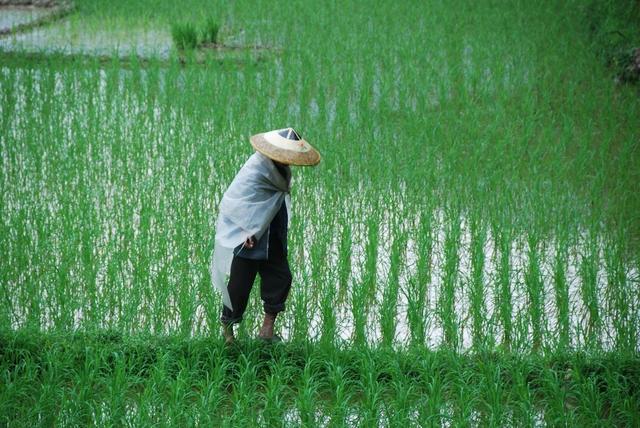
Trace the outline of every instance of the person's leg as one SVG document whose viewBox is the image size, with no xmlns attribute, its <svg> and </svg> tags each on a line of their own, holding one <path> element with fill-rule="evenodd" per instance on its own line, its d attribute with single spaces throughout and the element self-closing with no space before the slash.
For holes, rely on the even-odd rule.
<svg viewBox="0 0 640 428">
<path fill-rule="evenodd" d="M 246 259 L 241 257 L 234 257 L 232 261 L 228 286 L 228 290 L 233 310 L 223 305 L 222 314 L 220 318 L 224 328 L 223 333 L 227 342 L 233 341 L 233 324 L 241 322 L 246 308 L 251 290 L 258 270 L 259 262 L 255 260 Z"/>
<path fill-rule="evenodd" d="M 261 263 L 259 267 L 259 271 L 261 278 L 261 294 L 265 315 L 263 325 L 260 331 L 259 336 L 263 338 L 273 338 L 273 333 L 274 325 L 277 314 L 285 309 L 285 302 L 288 296 L 291 286 L 292 280 L 292 276 L 287 259 L 279 243 L 270 243 L 271 246 L 268 260 Z"/>
</svg>

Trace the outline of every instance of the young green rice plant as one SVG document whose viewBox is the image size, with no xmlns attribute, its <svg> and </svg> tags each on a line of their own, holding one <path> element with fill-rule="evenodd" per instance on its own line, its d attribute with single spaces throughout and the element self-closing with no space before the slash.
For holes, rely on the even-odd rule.
<svg viewBox="0 0 640 428">
<path fill-rule="evenodd" d="M 520 421 L 524 424 L 528 423 L 532 424 L 536 423 L 535 417 L 537 411 L 535 401 L 536 391 L 534 390 L 535 385 L 531 380 L 531 371 L 526 362 L 516 359 L 505 364 L 505 376 L 511 376 L 512 384 L 511 393 L 509 399 L 510 408 L 512 412 L 514 420 Z"/>
<path fill-rule="evenodd" d="M 392 398 L 383 402 L 387 405 L 384 408 L 385 414 L 387 414 L 389 419 L 390 426 L 407 426 L 414 422 L 416 410 L 414 406 L 418 395 L 416 388 L 413 384 L 409 383 L 403 379 L 395 379 L 390 386 L 390 395 Z"/>
<path fill-rule="evenodd" d="M 226 400 L 225 363 L 219 363 L 214 366 L 213 372 L 206 371 L 204 376 L 198 381 L 196 381 L 196 388 L 198 391 L 198 395 L 196 398 L 197 413 L 202 416 L 202 424 L 213 423 L 221 416 L 219 413 L 223 404 Z"/>
<path fill-rule="evenodd" d="M 347 377 L 344 369 L 340 362 L 332 361 L 325 362 L 327 374 L 327 386 L 331 392 L 332 398 L 329 404 L 329 410 L 331 415 L 330 426 L 339 427 L 344 425 L 348 410 L 353 394 L 353 388 L 350 381 Z"/>
<path fill-rule="evenodd" d="M 380 413 L 382 406 L 382 399 L 384 392 L 384 388 L 376 378 L 375 376 L 375 372 L 366 372 L 361 386 L 362 390 L 362 402 L 358 403 L 360 408 L 360 422 L 366 426 L 371 426 L 378 425 L 380 421 Z"/>
<path fill-rule="evenodd" d="M 290 298 L 288 301 L 294 310 L 293 313 L 293 325 L 292 338 L 295 340 L 307 340 L 311 321 L 310 317 L 310 313 L 312 305 L 310 293 L 305 289 L 308 287 L 295 287 L 290 292 Z M 307 273 L 302 273 L 302 284 L 312 284 L 312 281 Z"/>
<path fill-rule="evenodd" d="M 353 241 L 352 234 L 352 227 L 346 216 L 340 216 L 341 229 L 340 240 L 338 266 L 338 287 L 338 302 L 344 302 L 348 290 L 349 280 L 351 277 L 351 257 Z"/>
<path fill-rule="evenodd" d="M 472 334 L 474 347 L 482 347 L 485 343 L 485 329 L 486 319 L 484 299 L 485 293 L 484 271 L 485 261 L 485 245 L 487 237 L 486 228 L 481 219 L 472 213 L 470 221 L 471 245 L 471 274 L 469 292 L 470 310 L 470 314 L 472 318 Z"/>
<path fill-rule="evenodd" d="M 541 400 L 544 412 L 544 418 L 547 423 L 561 423 L 565 424 L 570 422 L 570 415 L 565 407 L 568 403 L 572 401 L 572 392 L 568 391 L 565 387 L 563 380 L 559 379 L 559 373 L 542 366 L 538 374 L 540 385 L 543 392 L 544 396 Z"/>
<path fill-rule="evenodd" d="M 367 302 L 369 304 L 375 299 L 377 287 L 377 278 L 378 252 L 380 229 L 380 219 L 375 216 L 369 216 L 366 220 L 366 236 L 367 238 L 365 250 L 365 256 L 363 278 L 363 286 L 366 290 Z"/>
<path fill-rule="evenodd" d="M 351 287 L 350 300 L 350 310 L 353 321 L 353 332 L 352 339 L 355 346 L 361 346 L 365 344 L 367 340 L 368 321 L 367 320 L 372 302 L 375 296 L 371 296 L 372 288 L 375 292 L 375 285 L 371 286 L 377 275 L 377 227 L 369 223 L 366 225 L 368 234 L 373 235 L 364 247 L 364 256 L 357 258 L 357 265 L 353 268 L 360 271 L 360 280 L 354 282 Z M 375 240 L 375 244 L 370 243 Z M 376 249 L 373 249 L 374 244 Z"/>
<path fill-rule="evenodd" d="M 583 303 L 586 309 L 585 320 L 585 325 L 581 326 L 584 335 L 583 339 L 585 344 L 588 348 L 597 349 L 601 347 L 601 326 L 600 305 L 598 297 L 599 291 L 598 286 L 599 244 L 597 236 L 591 231 L 587 238 L 587 242 L 583 245 L 580 263 L 581 295 Z"/>
<path fill-rule="evenodd" d="M 313 336 L 328 338 L 323 330 L 326 328 L 332 329 L 335 333 L 335 315 L 332 301 L 331 303 L 327 300 L 327 295 L 331 295 L 335 294 L 335 284 L 328 281 L 329 272 L 329 248 L 332 244 L 331 240 L 325 239 L 317 239 L 309 249 L 310 256 L 311 286 L 305 287 L 305 291 L 309 296 L 310 303 L 309 308 L 320 308 L 319 321 L 323 323 L 310 324 L 310 328 L 317 330 L 310 332 Z M 334 227 L 328 225 L 325 230 L 328 236 L 333 236 Z M 314 313 L 307 313 L 307 318 L 318 320 Z M 324 321 L 328 323 L 325 328 Z M 330 287 L 332 290 L 325 290 Z"/>
<path fill-rule="evenodd" d="M 455 308 L 455 294 L 458 283 L 458 277 L 460 238 L 461 230 L 459 214 L 455 209 L 449 209 L 446 215 L 446 235 L 444 245 L 444 260 L 442 286 L 438 300 L 438 310 L 444 333 L 444 341 L 446 345 L 452 349 L 458 349 L 460 342 L 458 317 Z"/>
<path fill-rule="evenodd" d="M 179 50 L 191 50 L 196 48 L 198 44 L 198 34 L 195 25 L 189 22 L 184 22 L 180 23 L 175 23 L 171 25 L 171 34 L 174 45 Z"/>
<path fill-rule="evenodd" d="M 129 378 L 127 377 L 123 356 L 117 353 L 109 355 L 100 355 L 105 360 L 110 361 L 111 368 L 110 377 L 106 385 L 106 401 L 107 411 L 111 420 L 121 423 L 126 422 L 127 394 Z"/>
<path fill-rule="evenodd" d="M 83 365 L 72 371 L 72 375 L 75 380 L 66 393 L 67 397 L 65 401 L 67 403 L 68 413 L 74 424 L 91 425 L 92 403 L 94 399 L 95 390 L 101 387 L 98 371 L 94 359 L 91 358 L 84 361 Z"/>
<path fill-rule="evenodd" d="M 426 357 L 418 368 L 419 380 L 421 385 L 424 389 L 424 393 L 420 397 L 417 404 L 418 414 L 418 422 L 420 426 L 436 426 L 440 424 L 439 418 L 441 410 L 445 403 L 445 388 L 443 376 L 441 369 L 433 358 Z"/>
<path fill-rule="evenodd" d="M 542 346 L 544 309 L 543 304 L 543 286 L 540 269 L 540 262 L 539 245 L 534 231 L 528 234 L 527 242 L 528 244 L 528 264 L 525 276 L 525 283 L 527 292 L 529 317 L 531 325 L 532 339 L 532 347 L 535 352 Z"/>
<path fill-rule="evenodd" d="M 233 426 L 237 423 L 243 424 L 248 423 L 253 424 L 257 424 L 257 413 L 255 408 L 255 404 L 258 397 L 257 367 L 253 359 L 246 356 L 240 353 L 235 369 L 237 372 L 237 377 L 230 379 L 232 391 L 230 397 L 232 416 L 229 421 Z"/>
<path fill-rule="evenodd" d="M 350 304 L 353 323 L 353 335 L 352 339 L 354 346 L 363 346 L 366 342 L 366 331 L 367 325 L 368 305 L 363 304 L 367 299 L 367 290 L 364 286 L 356 284 L 352 289 L 351 300 Z"/>
<path fill-rule="evenodd" d="M 429 316 L 428 311 L 427 288 L 431 281 L 431 269 L 433 245 L 433 222 L 432 224 L 433 215 L 430 210 L 426 209 L 420 214 L 420 223 L 417 229 L 420 237 L 416 243 L 417 252 L 416 271 L 415 275 L 408 280 L 407 297 L 408 307 L 407 311 L 408 321 L 411 337 L 411 344 L 420 345 L 424 344 L 426 337 L 426 331 L 425 324 Z"/>
<path fill-rule="evenodd" d="M 360 371 L 361 377 L 356 383 L 356 388 L 361 392 L 360 413 L 360 423 L 366 426 L 376 425 L 379 423 L 380 411 L 382 400 L 382 396 L 384 392 L 384 387 L 378 379 L 378 369 L 370 353 L 362 355 L 360 362 Z"/>
<path fill-rule="evenodd" d="M 201 33 L 201 42 L 206 43 L 218 44 L 218 38 L 220 27 L 219 23 L 214 17 L 210 17 L 206 19 L 203 25 Z"/>
<path fill-rule="evenodd" d="M 453 414 L 451 420 L 452 425 L 460 426 L 471 421 L 477 421 L 478 417 L 478 413 L 477 409 L 479 400 L 478 399 L 477 387 L 474 371 L 463 369 L 457 373 L 457 377 L 451 388 L 451 395 L 452 401 L 451 405 Z"/>
<path fill-rule="evenodd" d="M 316 426 L 318 422 L 316 413 L 317 409 L 319 392 L 321 385 L 316 374 L 318 361 L 312 358 L 307 361 L 297 382 L 297 394 L 295 399 L 296 407 L 299 413 L 300 421 L 303 426 Z"/>
<path fill-rule="evenodd" d="M 334 345 L 338 331 L 336 311 L 337 309 L 336 299 L 337 293 L 336 287 L 332 284 L 336 284 L 335 276 L 331 275 L 327 275 L 326 279 L 329 279 L 329 284 L 325 285 L 322 290 L 322 294 L 320 304 L 322 327 L 320 333 L 320 342 L 324 345 Z"/>
<path fill-rule="evenodd" d="M 566 229 L 562 229 L 556 233 L 556 240 L 554 248 L 553 282 L 555 293 L 555 303 L 557 310 L 557 324 L 556 328 L 557 336 L 557 342 L 556 349 L 561 350 L 567 349 L 571 345 L 570 326 L 569 299 L 569 286 L 566 275 L 569 253 L 568 237 L 562 232 Z"/>
<path fill-rule="evenodd" d="M 512 305 L 511 282 L 511 251 L 512 239 L 509 227 L 493 225 L 493 234 L 496 244 L 497 272 L 497 276 L 495 285 L 496 289 L 495 293 L 496 299 L 495 305 L 497 309 L 496 312 L 503 330 L 502 335 L 502 345 L 506 350 L 511 347 L 513 336 L 512 316 L 513 312 Z"/>
<path fill-rule="evenodd" d="M 280 423 L 283 419 L 287 406 L 287 388 L 286 381 L 291 376 L 284 361 L 275 360 L 270 366 L 270 371 L 268 376 L 260 393 L 260 400 L 264 406 L 262 410 L 262 422 L 267 425 L 271 426 Z"/>
<path fill-rule="evenodd" d="M 427 312 L 425 305 L 420 305 L 421 301 L 424 302 L 426 299 L 426 285 L 422 285 L 416 275 L 408 278 L 406 286 L 407 304 L 407 319 L 409 327 L 410 337 L 410 344 L 417 346 L 424 345 L 426 337 L 425 317 L 421 316 Z"/>
<path fill-rule="evenodd" d="M 393 226 L 395 233 L 391 247 L 390 264 L 387 280 L 387 285 L 384 290 L 380 310 L 380 325 L 382 336 L 382 345 L 389 347 L 393 344 L 396 332 L 396 321 L 398 296 L 400 288 L 400 271 L 403 263 L 408 234 L 402 230 L 400 225 Z"/>
<path fill-rule="evenodd" d="M 605 290 L 605 306 L 612 319 L 613 330 L 615 334 L 615 349 L 625 352 L 636 352 L 638 347 L 637 323 L 632 322 L 633 316 L 637 311 L 638 302 L 633 299 L 632 289 L 627 282 L 624 264 L 624 241 L 621 237 L 622 233 L 618 231 L 620 238 L 608 240 L 604 245 L 604 260 L 606 269 L 607 283 Z"/>
<path fill-rule="evenodd" d="M 170 421 L 183 425 L 193 423 L 193 411 L 197 397 L 194 387 L 193 371 L 188 366 L 188 362 L 183 358 L 178 359 L 178 371 L 174 379 L 171 380 L 168 391 L 167 407 L 168 407 L 167 415 Z"/>
<path fill-rule="evenodd" d="M 483 391 L 481 402 L 481 407 L 486 418 L 484 423 L 488 425 L 499 425 L 504 423 L 505 404 L 505 386 L 501 378 L 502 367 L 494 361 L 490 359 L 486 361 L 480 360 L 479 363 L 480 376 L 478 388 Z"/>
<path fill-rule="evenodd" d="M 579 368 L 571 372 L 572 381 L 576 383 L 577 387 L 573 394 L 575 394 L 575 399 L 570 402 L 572 407 L 585 405 L 585 411 L 579 416 L 584 418 L 584 421 L 599 421 L 603 424 L 602 416 L 607 412 L 605 403 L 602 396 L 598 390 L 598 380 L 587 375 Z"/>
</svg>

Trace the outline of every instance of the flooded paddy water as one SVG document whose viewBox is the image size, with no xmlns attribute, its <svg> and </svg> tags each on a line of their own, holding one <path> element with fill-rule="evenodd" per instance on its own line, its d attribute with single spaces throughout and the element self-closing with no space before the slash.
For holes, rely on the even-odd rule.
<svg viewBox="0 0 640 428">
<path fill-rule="evenodd" d="M 22 6 L 0 6 L 0 51 L 14 54 L 63 55 L 69 57 L 79 56 L 106 59 L 116 57 L 126 60 L 135 57 L 141 60 L 167 61 L 171 56 L 178 56 L 171 35 L 171 26 L 167 24 L 164 28 L 153 25 L 129 25 L 109 23 L 87 23 L 72 14 L 73 8 L 72 4 L 64 3 L 57 5 L 53 1 L 50 6 L 40 7 L 32 5 Z M 208 44 L 199 49 L 197 54 L 200 58 L 207 56 L 221 60 L 247 57 L 260 58 L 270 51 L 277 51 L 276 47 L 264 46 L 259 42 L 249 45 L 245 42 L 244 32 L 237 33 L 229 32 L 224 35 L 224 43 Z"/>
<path fill-rule="evenodd" d="M 133 55 L 145 58 L 167 58 L 173 48 L 169 30 L 139 29 L 133 31 L 129 30 L 95 29 L 89 32 L 66 18 L 54 24 L 36 28 L 30 31 L 0 38 L 0 48 L 6 52 L 16 52 L 48 54 L 114 56 L 126 58 Z"/>
<path fill-rule="evenodd" d="M 38 8 L 22 6 L 0 6 L 0 33 L 10 30 L 14 27 L 23 25 L 46 16 L 52 12 L 46 8 Z"/>
</svg>

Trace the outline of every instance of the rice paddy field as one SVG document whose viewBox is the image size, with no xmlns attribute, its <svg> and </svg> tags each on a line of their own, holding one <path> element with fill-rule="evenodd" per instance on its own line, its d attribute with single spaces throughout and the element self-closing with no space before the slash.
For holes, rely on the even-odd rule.
<svg viewBox="0 0 640 428">
<path fill-rule="evenodd" d="M 581 426 L 640 426 L 640 100 L 638 86 L 617 82 L 599 52 L 601 35 L 612 34 L 621 15 L 631 20 L 625 38 L 640 40 L 639 2 L 535 1 L 316 2 L 308 1 L 76 1 L 72 14 L 28 31 L 0 36 L 0 425 L 5 426 Z M 294 168 L 289 246 L 293 283 L 286 308 L 275 324 L 285 342 L 268 346 L 255 339 L 263 316 L 256 283 L 235 346 L 224 346 L 219 321 L 222 300 L 211 284 L 209 270 L 219 201 L 239 168 L 253 151 L 247 138 L 254 133 L 292 126 L 324 155 L 317 168 Z M 171 43 L 172 22 L 201 23 L 210 16 L 220 21 L 221 49 L 179 53 Z M 13 11 L 0 19 L 4 26 L 27 19 Z"/>
</svg>

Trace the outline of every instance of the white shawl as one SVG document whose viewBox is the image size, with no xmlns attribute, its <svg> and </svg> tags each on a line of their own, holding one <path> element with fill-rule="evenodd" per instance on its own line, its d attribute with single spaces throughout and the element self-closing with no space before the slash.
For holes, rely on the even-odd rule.
<svg viewBox="0 0 640 428">
<path fill-rule="evenodd" d="M 289 186 L 287 182 L 278 171 L 273 161 L 257 151 L 251 156 L 240 170 L 225 193 L 220 203 L 215 235 L 215 240 L 210 267 L 211 278 L 214 286 L 221 292 L 223 304 L 233 311 L 227 287 L 227 280 L 233 258 L 233 249 L 244 242 L 249 236 L 254 236 L 259 240 L 266 231 L 281 206 L 284 199 L 288 215 L 290 219 L 290 203 Z"/>
</svg>

